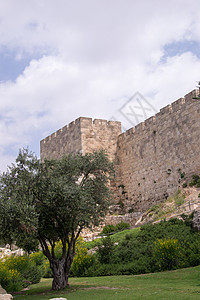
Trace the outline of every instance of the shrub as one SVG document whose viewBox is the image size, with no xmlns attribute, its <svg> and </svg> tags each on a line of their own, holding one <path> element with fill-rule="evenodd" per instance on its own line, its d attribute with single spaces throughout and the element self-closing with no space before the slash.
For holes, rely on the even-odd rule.
<svg viewBox="0 0 200 300">
<path fill-rule="evenodd" d="M 199 188 L 200 188 L 200 178 L 197 182 L 196 187 Z"/>
<path fill-rule="evenodd" d="M 184 172 L 180 174 L 180 177 L 183 179 L 185 176 L 185 172 Z"/>
<path fill-rule="evenodd" d="M 84 275 L 88 268 L 92 266 L 94 263 L 94 257 L 90 254 L 87 253 L 87 249 L 86 248 L 82 248 L 84 249 L 79 250 L 77 254 L 75 256 L 72 264 L 71 271 L 72 275 L 75 276 L 84 276 Z"/>
<path fill-rule="evenodd" d="M 104 234 L 108 234 L 114 232 L 115 232 L 116 228 L 114 225 L 105 225 L 103 228 L 102 232 L 100 233 Z"/>
<path fill-rule="evenodd" d="M 102 239 L 102 244 L 100 245 L 98 245 L 98 249 L 97 252 L 99 260 L 101 264 L 107 264 L 111 263 L 112 257 L 114 246 L 114 244 L 111 239 L 109 235 L 108 237 Z"/>
<path fill-rule="evenodd" d="M 154 255 L 156 262 L 156 263 L 162 271 L 165 270 L 170 270 L 175 268 L 178 267 L 181 254 L 180 250 L 181 248 L 177 239 L 169 238 L 167 239 L 158 239 L 155 243 Z"/>
<path fill-rule="evenodd" d="M 187 267 L 200 264 L 200 248 L 196 246 L 200 244 L 200 237 L 199 233 L 194 231 L 191 227 L 191 221 L 189 215 L 184 221 L 176 219 L 172 219 L 168 221 L 162 221 L 158 224 L 147 224 L 141 227 L 137 235 L 129 234 L 120 242 L 118 246 L 114 247 L 112 258 L 112 263 L 117 264 L 123 264 L 125 265 L 131 262 L 135 262 L 135 272 L 147 272 L 154 272 L 160 270 L 159 264 L 154 254 L 155 250 L 155 242 L 158 240 L 165 240 L 173 239 L 178 241 L 178 246 L 182 245 L 180 251 L 176 265 L 173 261 L 173 268 Z M 145 262 L 146 266 L 146 271 L 144 269 L 142 266 L 142 262 Z M 193 253 L 195 253 L 196 258 L 196 262 Z M 161 265 L 162 269 L 164 267 Z"/>
<path fill-rule="evenodd" d="M 42 277 L 44 272 L 43 267 L 39 267 L 35 265 L 36 264 L 30 262 L 27 266 L 22 272 L 22 276 L 24 277 L 24 286 L 29 286 L 27 285 L 39 283 Z"/>
<path fill-rule="evenodd" d="M 22 289 L 22 287 L 25 287 L 33 283 L 38 283 L 40 280 L 43 274 L 43 267 L 41 266 L 37 266 L 33 261 L 29 260 L 29 256 L 23 255 L 25 256 L 11 256 L 6 258 L 5 257 L 3 263 L 1 260 L 1 268 L 0 277 L 0 281 L 2 285 L 6 290 L 7 291 L 16 291 Z M 6 272 L 3 270 L 6 269 Z"/>
<path fill-rule="evenodd" d="M 7 292 L 18 291 L 22 289 L 23 287 L 23 280 L 21 275 L 17 270 L 11 269 L 11 270 L 7 268 L 5 261 L 0 260 L 0 284 Z"/>
<path fill-rule="evenodd" d="M 199 176 L 195 174 L 196 175 L 192 175 L 192 179 L 189 184 L 190 187 L 197 185 L 198 185 L 199 188 L 200 186 L 200 177 Z"/>
<path fill-rule="evenodd" d="M 124 230 L 130 228 L 130 225 L 129 224 L 122 221 L 121 222 L 116 225 L 117 226 L 111 225 L 105 225 L 101 233 L 102 234 L 106 234 L 104 235 L 109 234 L 115 232 Z"/>
<path fill-rule="evenodd" d="M 130 228 L 130 227 L 129 223 L 126 223 L 122 221 L 115 226 L 116 227 L 116 231 L 119 231 L 124 230 Z"/>
<path fill-rule="evenodd" d="M 187 183 L 183 183 L 182 187 L 185 188 L 187 187 Z"/>
</svg>

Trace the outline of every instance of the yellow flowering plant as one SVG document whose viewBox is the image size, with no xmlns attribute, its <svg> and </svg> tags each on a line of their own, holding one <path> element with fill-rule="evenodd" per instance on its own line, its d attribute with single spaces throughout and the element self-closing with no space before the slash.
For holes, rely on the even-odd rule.
<svg viewBox="0 0 200 300">
<path fill-rule="evenodd" d="M 154 252 L 154 256 L 156 263 L 162 271 L 163 270 L 170 270 L 176 268 L 181 260 L 181 246 L 178 240 L 173 238 L 166 238 L 164 239 L 159 239 L 154 243 L 155 245 Z"/>
</svg>

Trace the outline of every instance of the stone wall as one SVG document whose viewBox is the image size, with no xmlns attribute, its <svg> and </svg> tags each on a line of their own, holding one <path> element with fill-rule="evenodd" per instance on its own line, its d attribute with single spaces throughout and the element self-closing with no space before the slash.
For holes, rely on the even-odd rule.
<svg viewBox="0 0 200 300">
<path fill-rule="evenodd" d="M 113 160 L 115 156 L 117 144 L 117 139 L 121 132 L 121 122 L 111 121 L 107 122 L 106 120 L 95 119 L 94 121 L 90 118 L 81 117 L 70 123 L 44 139 L 40 143 L 40 156 L 42 161 L 45 158 L 61 158 L 64 154 L 75 153 L 83 153 L 92 152 L 95 150 L 105 149 L 107 151 L 109 158 Z"/>
<path fill-rule="evenodd" d="M 121 123 L 119 122 L 95 119 L 93 122 L 91 118 L 80 118 L 52 134 L 48 137 L 41 141 L 41 159 L 48 158 L 58 158 L 67 153 L 75 153 L 79 152 L 84 153 L 100 149 L 106 149 L 110 158 L 115 161 L 116 169 L 116 181 L 112 186 L 116 188 L 115 196 L 115 200 L 121 207 L 125 207 L 124 213 L 130 212 L 136 215 L 144 211 L 154 204 L 164 200 L 170 195 L 174 193 L 182 183 L 183 179 L 180 177 L 188 178 L 194 173 L 200 174 L 200 100 L 192 98 L 197 95 L 197 91 L 193 91 L 184 97 L 161 109 L 159 113 L 125 132 L 121 134 Z"/>
<path fill-rule="evenodd" d="M 181 177 L 188 177 L 195 173 L 200 174 L 200 100 L 192 99 L 196 94 L 196 90 L 180 99 L 160 110 L 159 113 L 142 123 L 120 135 L 118 139 L 117 156 L 117 181 L 116 185 L 120 188 L 118 192 L 118 201 L 123 202 L 130 212 L 144 211 L 154 204 L 162 201 L 175 192 L 182 183 Z"/>
<path fill-rule="evenodd" d="M 63 156 L 64 154 L 69 153 L 76 153 L 80 152 L 82 148 L 81 145 L 81 133 L 80 129 L 81 125 L 81 119 L 83 118 L 80 118 L 58 130 L 54 133 L 44 139 L 40 141 L 40 157 L 42 161 L 45 158 L 49 159 L 52 158 L 59 158 Z"/>
</svg>

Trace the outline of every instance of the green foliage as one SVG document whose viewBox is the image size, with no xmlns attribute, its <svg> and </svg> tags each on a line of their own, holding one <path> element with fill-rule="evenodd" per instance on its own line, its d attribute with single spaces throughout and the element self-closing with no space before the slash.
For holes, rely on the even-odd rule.
<svg viewBox="0 0 200 300">
<path fill-rule="evenodd" d="M 51 267 L 55 275 L 60 266 L 64 268 L 68 277 L 69 272 L 75 253 L 75 244 L 83 228 L 89 228 L 93 226 L 97 226 L 104 217 L 108 208 L 111 197 L 108 182 L 113 171 L 113 166 L 103 151 L 96 152 L 92 154 L 80 155 L 68 155 L 59 160 L 47 160 L 41 162 L 31 153 L 27 149 L 23 149 L 19 154 L 16 160 L 16 164 L 11 166 L 8 171 L 0 176 L 0 240 L 10 244 L 14 242 L 28 252 L 37 249 L 39 240 L 44 254 L 51 262 Z M 67 283 L 64 277 L 54 276 L 53 289 L 57 289 L 64 288 Z M 58 255 L 56 245 L 57 241 L 61 241 L 62 247 Z M 64 258 L 66 263 L 61 262 Z M 58 281 L 63 279 L 63 283 Z"/>
<path fill-rule="evenodd" d="M 1 260 L 0 267 L 0 282 L 1 286 L 7 290 L 5 291 L 16 291 L 22 289 L 22 288 L 34 283 L 38 283 L 40 280 L 42 276 L 43 272 L 43 267 L 35 264 L 35 262 L 27 256 L 23 256 L 12 256 L 4 258 L 4 260 Z"/>
<path fill-rule="evenodd" d="M 110 236 L 108 236 L 102 239 L 102 244 L 100 245 L 98 245 L 98 251 L 97 249 L 98 258 L 101 264 L 108 264 L 112 261 L 112 257 L 114 248 L 114 243 L 112 241 Z"/>
<path fill-rule="evenodd" d="M 94 264 L 94 256 L 91 256 L 93 255 L 87 253 L 87 248 L 82 248 L 78 250 L 74 258 L 71 269 L 71 272 L 73 276 L 84 276 L 86 271 L 90 267 Z"/>
<path fill-rule="evenodd" d="M 136 227 L 138 228 L 128 229 L 126 229 L 122 231 L 115 233 L 111 235 L 111 238 L 114 243 L 118 243 L 121 242 L 128 233 L 133 235 L 137 235 L 138 231 L 139 233 L 140 227 Z M 100 243 L 101 245 L 101 238 L 99 238 L 92 241 L 86 242 L 85 243 L 85 244 L 88 250 L 93 248 L 99 245 Z"/>
<path fill-rule="evenodd" d="M 102 228 L 104 229 L 102 230 L 101 234 L 105 234 L 105 235 L 116 231 L 116 227 L 113 225 L 106 225 Z"/>
<path fill-rule="evenodd" d="M 185 176 L 185 172 L 182 172 L 180 175 L 181 178 L 183 179 Z"/>
<path fill-rule="evenodd" d="M 43 267 L 39 267 L 32 263 L 29 263 L 26 268 L 22 271 L 22 274 L 25 280 L 24 279 L 25 286 L 27 285 L 39 283 L 41 278 L 42 278 L 43 272 Z"/>
<path fill-rule="evenodd" d="M 124 230 L 130 228 L 130 225 L 127 223 L 122 221 L 116 225 L 116 231 L 119 231 Z"/>
<path fill-rule="evenodd" d="M 187 183 L 183 183 L 182 187 L 185 188 L 187 187 Z"/>
<path fill-rule="evenodd" d="M 86 243 L 84 242 L 82 237 L 79 237 L 76 244 L 76 252 L 71 268 L 70 275 L 73 276 L 84 276 L 85 271 L 94 263 L 94 257 L 91 255 L 87 254 L 87 250 Z M 52 271 L 50 267 L 49 261 L 45 259 L 44 255 L 40 252 L 39 253 L 38 251 L 37 256 L 43 255 L 43 263 L 42 261 L 44 272 L 44 278 L 52 278 L 53 276 Z M 55 250 L 56 258 L 61 258 L 62 252 L 62 244 L 60 241 L 56 243 Z"/>
<path fill-rule="evenodd" d="M 154 255 L 156 263 L 162 271 L 167 270 L 175 269 L 179 266 L 181 257 L 181 246 L 178 241 L 177 239 L 169 238 L 167 239 L 159 239 L 155 242 L 155 246 Z"/>
<path fill-rule="evenodd" d="M 192 214 L 187 215 L 183 213 L 182 215 L 181 213 L 181 217 L 184 221 L 185 225 L 191 227 L 189 228 L 193 228 L 193 221 L 192 223 L 193 220 L 194 212 L 190 213 Z"/>
<path fill-rule="evenodd" d="M 97 261 L 85 272 L 85 276 L 99 276 L 108 275 L 131 274 L 138 274 L 150 272 L 154 272 L 166 269 L 186 267 L 200 265 L 200 250 L 199 246 L 200 242 L 200 234 L 192 230 L 191 225 L 191 220 L 192 216 L 187 216 L 184 221 L 177 219 L 172 219 L 168 221 L 162 221 L 158 224 L 147 224 L 143 226 L 138 230 L 132 234 L 127 234 L 119 242 L 119 244 L 104 252 L 104 247 L 101 248 L 101 260 Z M 165 263 L 161 264 L 162 258 L 163 258 Z M 110 257 L 107 253 L 111 253 Z M 158 244 L 160 248 L 156 247 Z M 113 236 L 111 236 L 111 241 Z"/>
<path fill-rule="evenodd" d="M 23 287 L 23 280 L 21 275 L 17 270 L 13 269 L 8 269 L 4 261 L 1 260 L 0 263 L 0 285 L 8 292 L 14 291 L 18 291 L 22 289 Z"/>
<path fill-rule="evenodd" d="M 199 175 L 194 174 L 193 176 L 192 174 L 192 179 L 189 184 L 190 187 L 194 186 L 199 187 L 200 187 L 200 179 Z"/>
<path fill-rule="evenodd" d="M 46 259 L 46 258 L 42 252 L 43 251 L 37 251 L 39 252 L 35 252 L 29 255 L 29 260 L 37 266 L 43 266 L 44 262 Z"/>
<path fill-rule="evenodd" d="M 106 234 L 104 235 L 109 234 L 115 232 L 121 231 L 126 229 L 131 227 L 130 226 L 129 224 L 122 221 L 116 225 L 106 225 L 104 226 L 102 231 L 101 234 Z"/>
</svg>

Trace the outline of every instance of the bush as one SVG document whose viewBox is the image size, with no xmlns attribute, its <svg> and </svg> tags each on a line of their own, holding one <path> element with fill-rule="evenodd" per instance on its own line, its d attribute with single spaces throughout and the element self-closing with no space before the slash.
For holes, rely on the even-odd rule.
<svg viewBox="0 0 200 300">
<path fill-rule="evenodd" d="M 43 274 L 43 267 L 41 266 L 37 266 L 33 261 L 29 260 L 29 256 L 23 255 L 25 256 L 12 256 L 5 258 L 4 257 L 4 261 L 1 261 L 0 282 L 2 286 L 2 287 L 6 289 L 6 291 L 16 291 L 21 289 L 33 283 L 38 283 L 40 280 Z"/>
<path fill-rule="evenodd" d="M 39 283 L 42 277 L 44 272 L 43 267 L 39 267 L 32 263 L 29 263 L 26 268 L 22 271 L 22 275 L 24 278 L 24 286 L 29 286 L 27 285 Z"/>
<path fill-rule="evenodd" d="M 116 227 L 113 225 L 105 225 L 103 228 L 102 232 L 101 233 L 106 235 L 107 234 L 111 233 L 116 231 Z"/>
<path fill-rule="evenodd" d="M 105 225 L 101 233 L 102 234 L 106 234 L 104 235 L 109 234 L 115 232 L 121 231 L 126 229 L 130 228 L 130 225 L 129 224 L 122 221 L 121 222 L 116 225 L 117 226 L 111 225 Z"/>
<path fill-rule="evenodd" d="M 183 183 L 182 187 L 185 188 L 187 187 L 187 183 Z"/>
<path fill-rule="evenodd" d="M 130 228 L 130 225 L 129 224 L 122 221 L 115 226 L 116 227 L 116 231 L 120 231 Z"/>
<path fill-rule="evenodd" d="M 147 224 L 141 227 L 139 232 L 135 235 L 129 234 L 120 242 L 118 246 L 114 247 L 112 258 L 112 263 L 121 265 L 122 264 L 126 265 L 130 263 L 134 262 L 135 266 L 135 274 L 141 272 L 152 272 L 159 271 L 163 265 L 159 266 L 158 259 L 157 261 L 154 254 L 155 250 L 155 243 L 158 239 L 163 241 L 167 240 L 178 240 L 178 246 L 182 245 L 181 246 L 180 253 L 177 252 L 177 263 L 173 262 L 173 268 L 187 267 L 196 265 L 200 264 L 200 248 L 196 245 L 200 245 L 200 237 L 199 233 L 194 231 L 191 227 L 191 222 L 189 217 L 184 221 L 176 219 L 172 219 L 168 221 L 162 221 L 158 224 Z M 195 253 L 196 259 L 195 261 L 193 253 Z M 169 242 L 164 243 L 168 245 L 167 243 L 171 243 Z"/>
<path fill-rule="evenodd" d="M 195 174 L 196 175 L 192 175 L 192 179 L 189 184 L 190 187 L 198 185 L 196 186 L 199 187 L 200 187 L 200 177 L 199 176 Z"/>
<path fill-rule="evenodd" d="M 84 248 L 80 250 L 79 250 L 77 254 L 75 256 L 72 264 L 71 271 L 72 276 L 84 276 L 84 275 L 88 268 L 92 266 L 94 263 L 94 256 L 90 255 L 92 254 L 87 254 L 87 250 L 88 249 Z"/>
<path fill-rule="evenodd" d="M 16 270 L 12 269 L 13 270 L 8 269 L 5 263 L 5 261 L 0 260 L 0 284 L 7 292 L 18 291 L 22 289 L 23 287 L 23 279 L 20 273 Z"/>
<path fill-rule="evenodd" d="M 98 245 L 98 249 L 97 252 L 98 258 L 101 264 L 107 264 L 111 263 L 112 257 L 114 246 L 114 244 L 111 239 L 109 235 L 108 237 L 102 239 L 102 244 L 100 245 Z"/>
<path fill-rule="evenodd" d="M 156 263 L 162 271 L 167 270 L 175 269 L 179 266 L 180 262 L 181 252 L 181 248 L 179 243 L 177 239 L 169 238 L 167 239 L 158 239 L 155 243 L 154 255 Z"/>
</svg>

